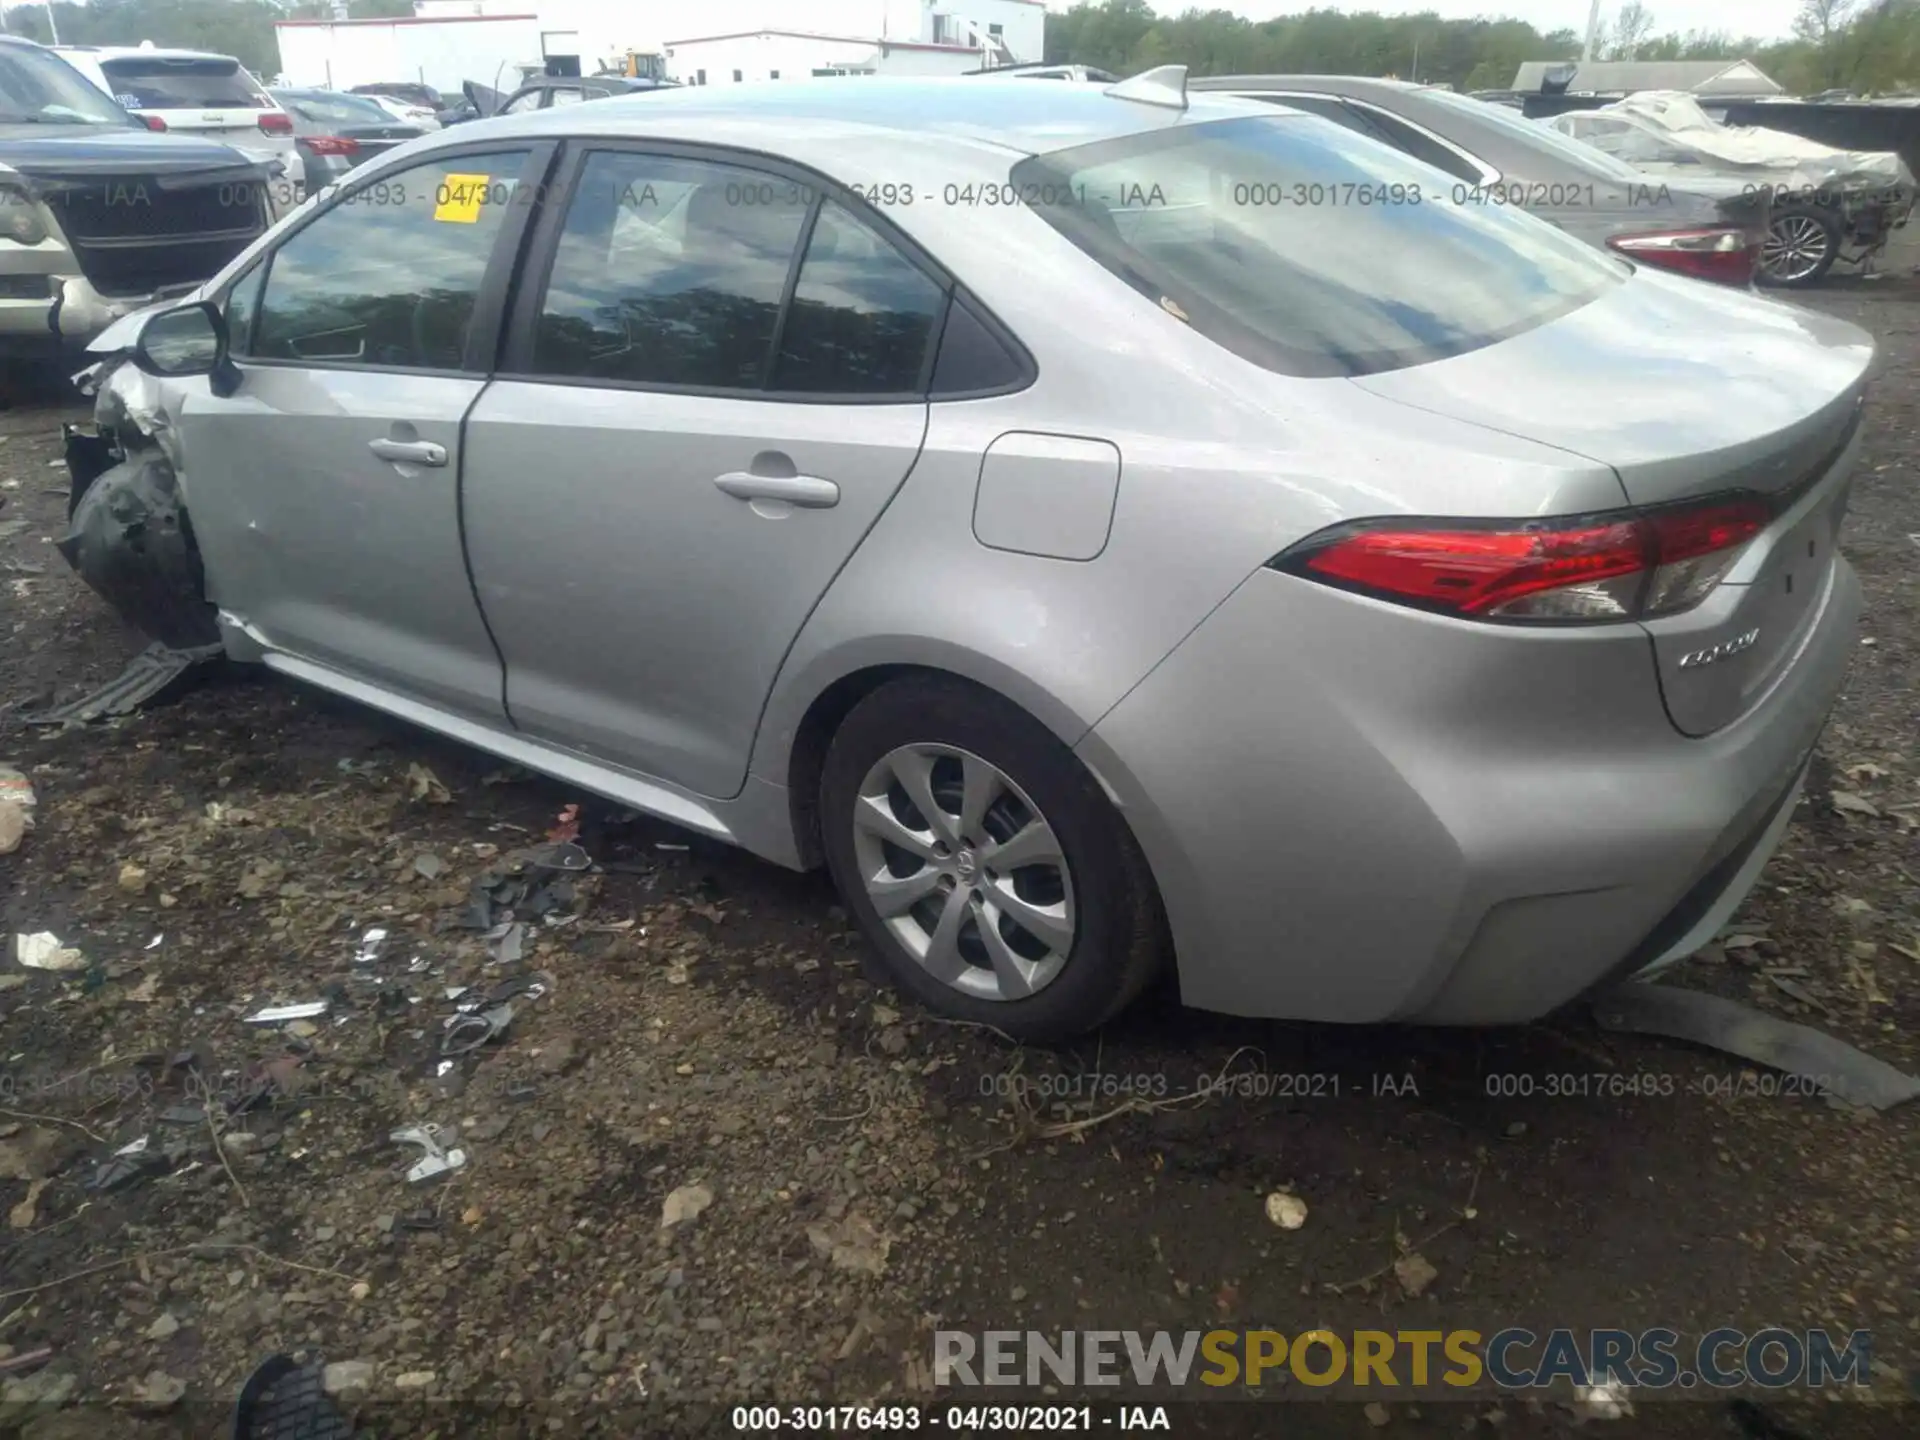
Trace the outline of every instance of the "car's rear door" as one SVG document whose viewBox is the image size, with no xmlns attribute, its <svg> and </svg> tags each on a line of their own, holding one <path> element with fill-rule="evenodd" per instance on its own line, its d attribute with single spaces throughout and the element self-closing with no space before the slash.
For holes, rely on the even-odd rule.
<svg viewBox="0 0 1920 1440">
<path fill-rule="evenodd" d="M 709 796 L 740 790 L 759 716 L 782 659 L 812 608 L 904 481 L 924 442 L 928 372 L 947 298 L 946 282 L 855 201 L 816 195 L 805 177 L 724 152 L 608 146 L 583 148 L 540 228 L 499 372 L 468 421 L 464 516 L 475 587 L 506 666 L 507 710 L 524 732 Z"/>
<path fill-rule="evenodd" d="M 240 382 L 232 394 L 195 393 L 182 422 L 185 475 L 214 602 L 251 628 L 287 669 L 316 664 L 482 722 L 503 720 L 500 667 L 468 579 L 460 526 L 462 423 L 485 384 L 508 278 L 533 207 L 522 202 L 543 176 L 552 148 L 498 141 L 447 152 L 344 190 L 274 247 L 230 293 L 230 328 Z"/>
</svg>

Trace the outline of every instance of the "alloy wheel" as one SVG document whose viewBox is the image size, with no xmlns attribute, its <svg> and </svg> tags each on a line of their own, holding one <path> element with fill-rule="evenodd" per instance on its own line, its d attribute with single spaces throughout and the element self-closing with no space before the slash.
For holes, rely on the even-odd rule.
<svg viewBox="0 0 1920 1440">
<path fill-rule="evenodd" d="M 1053 829 L 1028 796 L 999 768 L 971 752 L 940 744 L 910 744 L 893 749 L 867 770 L 852 816 L 854 856 L 868 897 L 883 924 L 913 960 L 940 982 L 980 999 L 1010 1001 L 1033 995 L 1059 977 L 1077 933 L 1074 891 L 1066 857 Z"/>
<path fill-rule="evenodd" d="M 1777 281 L 1789 283 L 1807 278 L 1817 272 L 1826 261 L 1831 244 L 1830 234 L 1813 216 L 1802 214 L 1791 214 L 1774 219 L 1762 249 L 1761 267 L 1767 275 Z"/>
</svg>

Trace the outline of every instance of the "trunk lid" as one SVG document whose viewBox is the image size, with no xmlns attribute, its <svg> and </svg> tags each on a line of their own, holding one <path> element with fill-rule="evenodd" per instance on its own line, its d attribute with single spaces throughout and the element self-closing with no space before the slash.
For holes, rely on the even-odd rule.
<svg viewBox="0 0 1920 1440">
<path fill-rule="evenodd" d="M 1352 381 L 1385 398 L 1551 445 L 1613 467 L 1632 505 L 1659 506 L 1737 490 L 1761 494 L 1775 507 L 1775 520 L 1747 548 L 1717 590 L 1692 611 L 1647 623 L 1669 717 L 1685 735 L 1706 735 L 1742 717 L 1790 668 L 1831 589 L 1838 531 L 1846 508 L 1866 380 L 1875 352 L 1869 335 L 1845 322 L 1727 288 L 1643 272 L 1582 309 L 1520 337 L 1441 362 Z"/>
</svg>

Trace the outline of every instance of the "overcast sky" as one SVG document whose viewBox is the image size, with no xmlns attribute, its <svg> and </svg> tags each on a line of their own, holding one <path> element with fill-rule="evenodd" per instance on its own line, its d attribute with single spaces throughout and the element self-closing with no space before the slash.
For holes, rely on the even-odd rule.
<svg viewBox="0 0 1920 1440">
<path fill-rule="evenodd" d="M 1653 17 L 1655 34 L 1696 30 L 1724 30 L 1734 35 L 1786 38 L 1801 0 L 1643 0 Z M 1524 19 L 1543 31 L 1565 27 L 1584 33 L 1591 0 L 1411 0 L 1401 4 L 1398 0 L 1313 0 L 1321 6 L 1348 11 L 1377 11 L 1388 14 L 1433 11 L 1445 17 L 1508 16 Z M 1228 0 L 1227 7 L 1256 21 L 1312 8 L 1299 0 Z M 1156 11 L 1175 14 L 1186 7 L 1186 0 L 1151 0 Z M 1602 10 L 1610 16 L 1619 9 L 1620 0 L 1602 0 Z M 1205 9 L 1212 0 L 1194 0 Z M 1061 0 L 1053 0 L 1057 8 L 1065 8 Z"/>
</svg>

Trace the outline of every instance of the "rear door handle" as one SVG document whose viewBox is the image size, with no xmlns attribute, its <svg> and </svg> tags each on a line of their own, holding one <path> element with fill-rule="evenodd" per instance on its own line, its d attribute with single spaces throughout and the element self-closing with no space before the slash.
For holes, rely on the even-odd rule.
<svg viewBox="0 0 1920 1440">
<path fill-rule="evenodd" d="M 764 476 L 746 472 L 730 472 L 717 477 L 714 482 L 721 491 L 744 502 L 762 499 L 783 501 L 801 508 L 828 508 L 838 504 L 840 488 L 830 480 L 804 475 L 785 477 Z"/>
<path fill-rule="evenodd" d="M 369 448 L 374 455 L 385 461 L 435 467 L 445 466 L 448 460 L 446 448 L 438 443 L 422 441 L 401 441 L 383 438 L 370 441 Z"/>
</svg>

